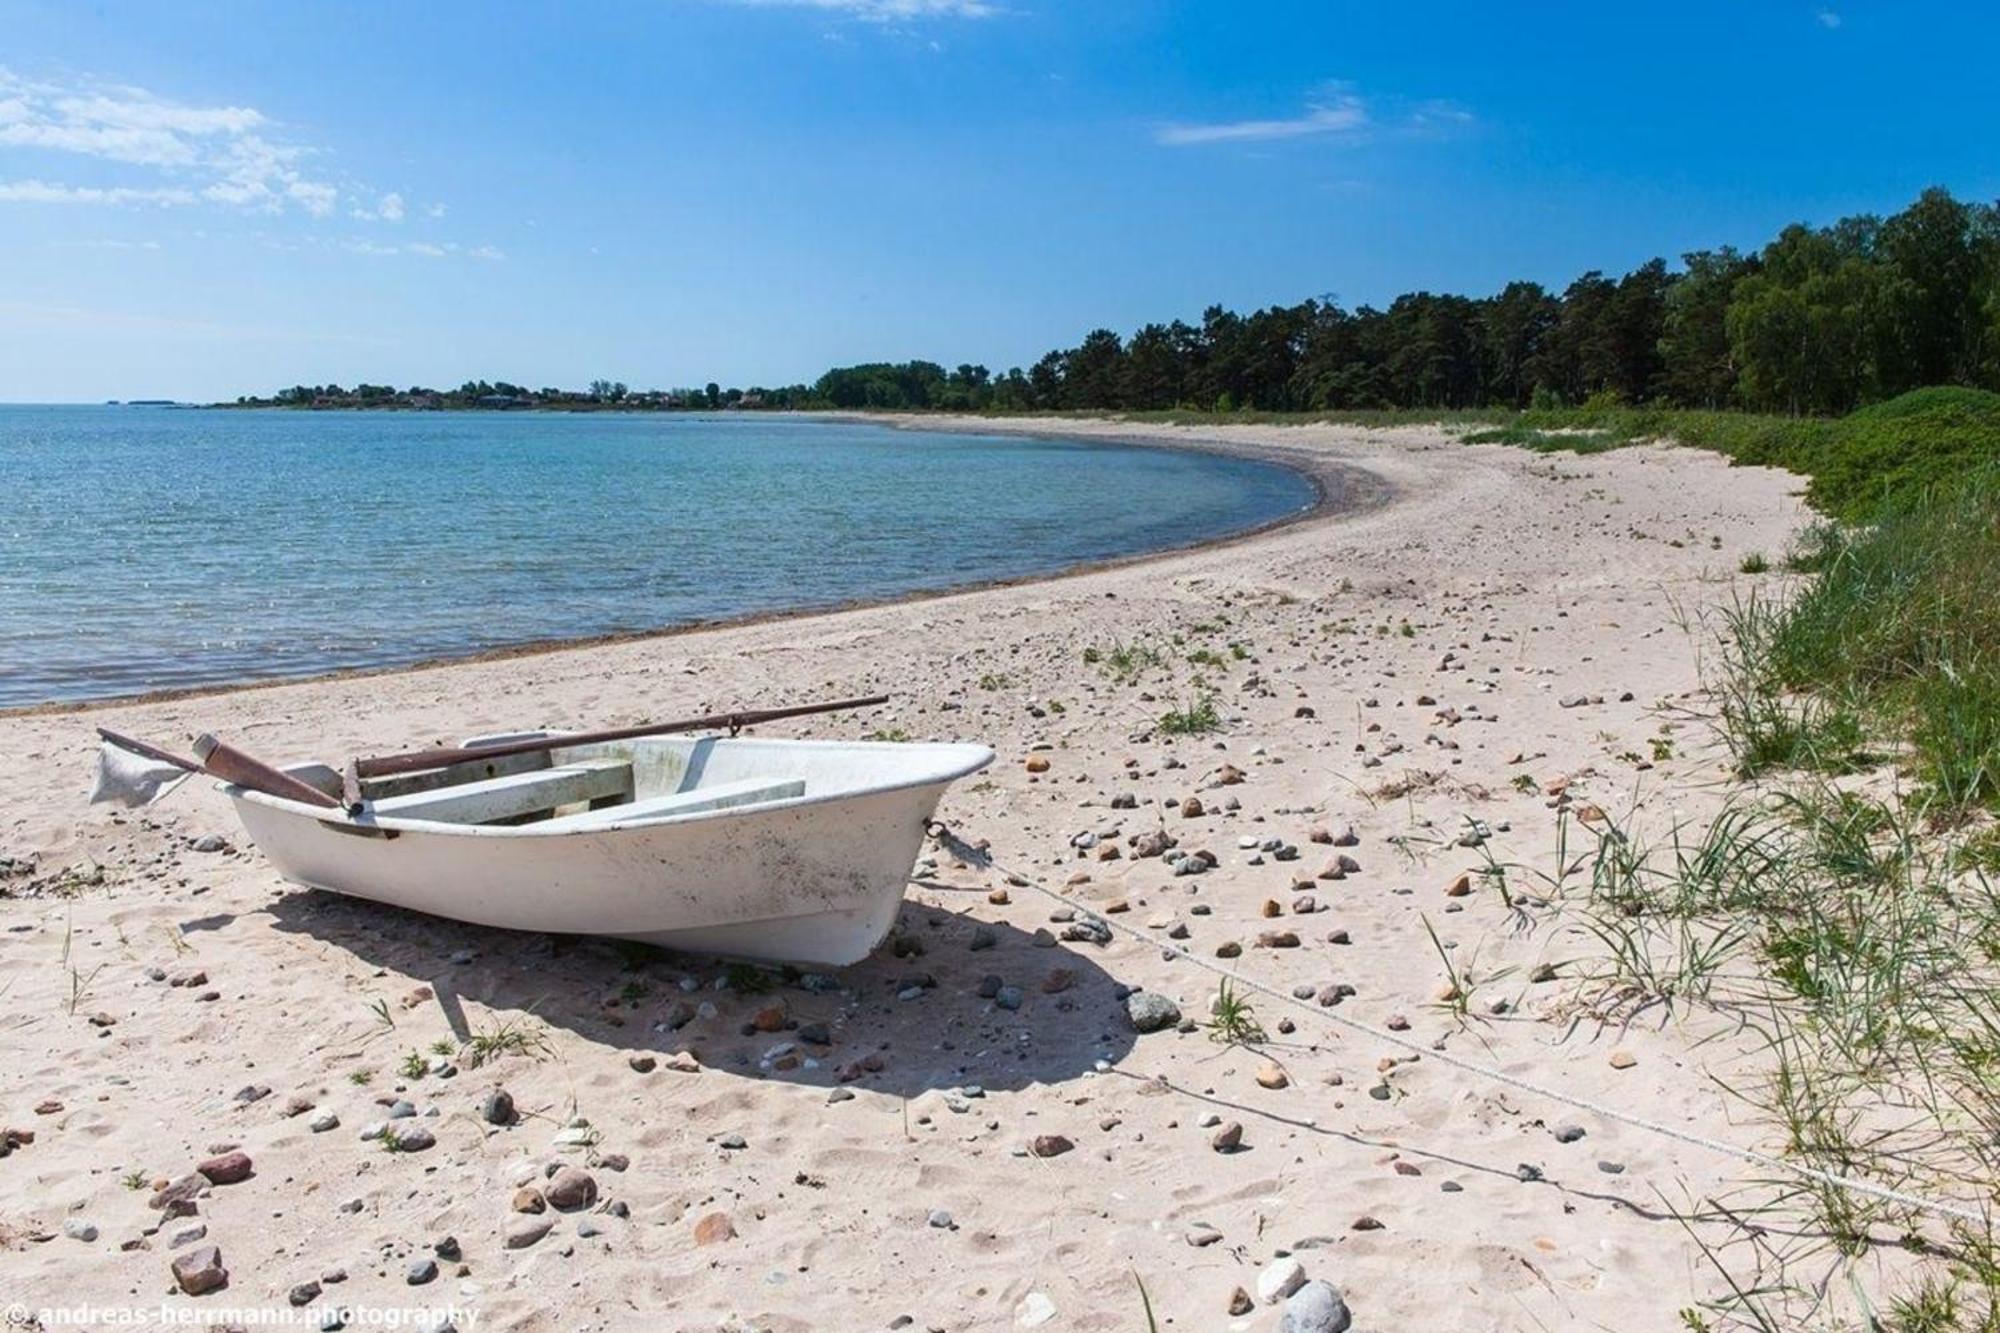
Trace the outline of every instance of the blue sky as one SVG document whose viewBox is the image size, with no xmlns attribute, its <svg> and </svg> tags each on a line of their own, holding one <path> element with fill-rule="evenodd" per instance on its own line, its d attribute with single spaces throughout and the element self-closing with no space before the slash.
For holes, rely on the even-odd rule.
<svg viewBox="0 0 2000 1333">
<path fill-rule="evenodd" d="M 1759 244 L 1785 222 L 1895 209 L 1932 182 L 1979 200 L 2000 195 L 2000 108 L 1974 67 L 2000 44 L 2000 8 L 1983 4 L 1875 3 L 1151 3 L 1129 0 L 640 0 L 628 4 L 0 2 L 0 401 L 229 396 L 307 381 L 450 384 L 475 376 L 575 387 L 600 376 L 644 386 L 808 381 L 833 362 L 911 357 L 1021 365 L 1089 330 L 1320 295 L 1377 304 L 1413 287 L 1483 293 L 1518 275 L 1552 284 L 1713 243 Z"/>
</svg>

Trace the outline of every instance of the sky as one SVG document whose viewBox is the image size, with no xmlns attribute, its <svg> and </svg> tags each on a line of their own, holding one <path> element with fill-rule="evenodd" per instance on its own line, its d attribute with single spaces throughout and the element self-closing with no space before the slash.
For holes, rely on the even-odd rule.
<svg viewBox="0 0 2000 1333">
<path fill-rule="evenodd" d="M 1785 223 L 1895 210 L 1931 183 L 1981 201 L 2000 196 L 2000 100 L 1962 57 L 2000 49 L 2000 5 L 1888 0 L 1466 4 L 1127 0 L 634 0 L 630 3 L 143 3 L 139 0 L 0 1 L 0 402 L 231 398 L 306 382 L 454 385 L 471 377 L 577 388 L 598 377 L 646 387 L 808 382 L 831 364 L 911 358 L 1021 366 L 1089 331 L 1322 296 L 1375 305 L 1416 288 L 1483 295 L 1518 277 L 1551 284 L 1716 244 L 1760 245 Z"/>
</svg>

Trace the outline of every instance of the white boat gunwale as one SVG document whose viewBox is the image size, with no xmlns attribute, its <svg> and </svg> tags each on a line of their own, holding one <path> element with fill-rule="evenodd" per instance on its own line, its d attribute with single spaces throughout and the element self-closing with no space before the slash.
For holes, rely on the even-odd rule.
<svg viewBox="0 0 2000 1333">
<path fill-rule="evenodd" d="M 969 742 L 913 742 L 802 740 L 731 738 L 732 746 L 794 750 L 803 748 L 923 751 L 956 760 L 907 776 L 795 797 L 702 810 L 592 822 L 588 827 L 547 826 L 557 821 L 540 821 L 521 824 L 478 824 L 397 816 L 377 817 L 365 807 L 360 816 L 227 783 L 216 784 L 230 798 L 308 818 L 333 829 L 365 835 L 391 831 L 467 837 L 536 838 L 587 837 L 797 809 L 953 782 L 989 766 L 996 757 L 991 747 Z M 286 765 L 282 771 L 307 780 L 330 771 L 317 761 Z M 551 733 L 551 750 L 563 750 L 560 733 Z"/>
</svg>

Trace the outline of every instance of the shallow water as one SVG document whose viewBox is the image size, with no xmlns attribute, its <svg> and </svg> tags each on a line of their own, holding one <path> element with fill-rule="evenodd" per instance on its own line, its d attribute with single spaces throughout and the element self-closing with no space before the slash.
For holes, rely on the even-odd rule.
<svg viewBox="0 0 2000 1333">
<path fill-rule="evenodd" d="M 753 415 L 663 416 L 514 413 L 315 413 L 110 407 L 0 407 L 0 706 L 399 663 L 520 643 L 637 630 L 1053 571 L 1079 562 L 1194 543 L 1273 520 L 1311 505 L 1312 486 L 1292 471 L 1259 462 L 1121 445 L 900 431 L 878 425 Z"/>
</svg>

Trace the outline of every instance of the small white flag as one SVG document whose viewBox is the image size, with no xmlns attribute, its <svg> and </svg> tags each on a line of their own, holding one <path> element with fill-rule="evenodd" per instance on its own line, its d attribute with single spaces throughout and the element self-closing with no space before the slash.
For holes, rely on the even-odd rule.
<svg viewBox="0 0 2000 1333">
<path fill-rule="evenodd" d="M 113 803 L 134 809 L 145 806 L 167 794 L 192 775 L 187 770 L 125 749 L 106 740 L 101 744 L 94 788 L 90 798 L 92 804 Z"/>
</svg>

